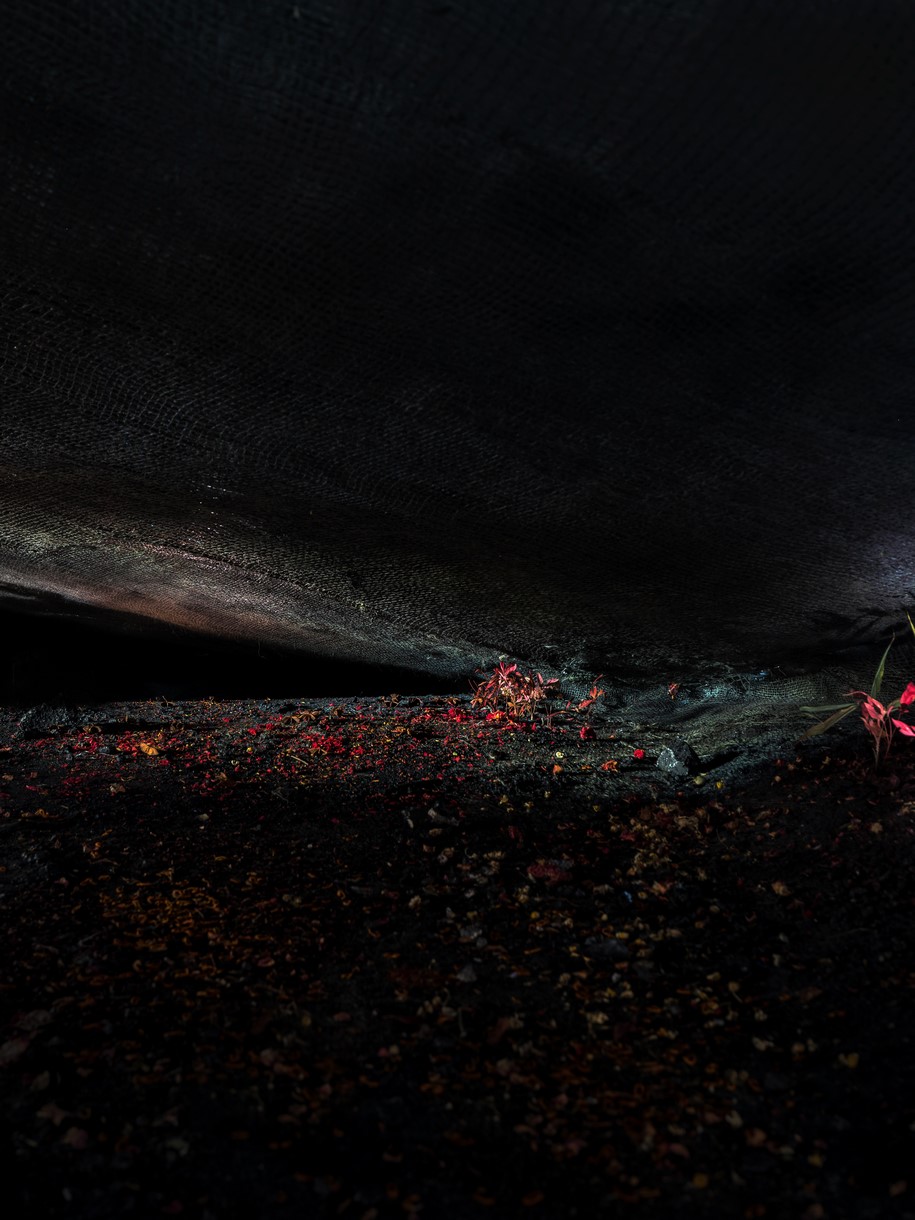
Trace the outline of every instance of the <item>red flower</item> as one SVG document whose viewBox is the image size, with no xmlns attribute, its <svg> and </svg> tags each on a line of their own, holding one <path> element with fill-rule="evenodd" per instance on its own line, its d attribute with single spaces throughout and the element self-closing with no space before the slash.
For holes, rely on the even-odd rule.
<svg viewBox="0 0 915 1220">
<path fill-rule="evenodd" d="M 644 749 L 640 748 L 633 749 L 633 758 L 637 760 L 641 760 L 645 757 L 645 753 Z"/>
</svg>

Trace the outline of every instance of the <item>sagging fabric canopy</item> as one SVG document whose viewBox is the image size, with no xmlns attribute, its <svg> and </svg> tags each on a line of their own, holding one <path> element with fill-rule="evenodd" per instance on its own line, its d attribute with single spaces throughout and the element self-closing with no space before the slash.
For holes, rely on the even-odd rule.
<svg viewBox="0 0 915 1220">
<path fill-rule="evenodd" d="M 879 636 L 915 602 L 915 547 L 909 514 L 914 458 L 915 12 L 897 0 L 689 0 L 347 0 L 6 1 L 0 47 L 0 582 L 8 604 L 70 612 L 92 608 L 344 657 L 457 675 L 499 654 L 652 678 L 719 663 L 748 667 Z"/>
</svg>

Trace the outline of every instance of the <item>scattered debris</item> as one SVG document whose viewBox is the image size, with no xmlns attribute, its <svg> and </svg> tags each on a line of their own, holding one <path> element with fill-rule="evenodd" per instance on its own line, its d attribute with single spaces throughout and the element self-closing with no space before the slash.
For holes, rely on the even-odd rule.
<svg viewBox="0 0 915 1220">
<path fill-rule="evenodd" d="M 906 1199 L 911 1177 L 911 1031 L 915 1014 L 915 908 L 911 905 L 915 751 L 898 750 L 892 776 L 873 772 L 855 739 L 771 759 L 740 786 L 699 788 L 661 766 L 664 740 L 619 724 L 618 759 L 609 759 L 606 727 L 582 739 L 579 720 L 530 727 L 462 700 L 351 700 L 290 721 L 277 703 L 174 704 L 163 722 L 138 704 L 75 716 L 64 737 L 49 724 L 35 738 L 6 731 L 0 792 L 0 872 L 5 942 L 0 1008 L 0 1120 L 15 1142 L 15 1170 L 7 1184 L 14 1210 L 49 1216 L 204 1215 L 440 1216 L 608 1214 L 634 1204 L 645 1217 L 748 1215 L 884 1215 Z"/>
</svg>

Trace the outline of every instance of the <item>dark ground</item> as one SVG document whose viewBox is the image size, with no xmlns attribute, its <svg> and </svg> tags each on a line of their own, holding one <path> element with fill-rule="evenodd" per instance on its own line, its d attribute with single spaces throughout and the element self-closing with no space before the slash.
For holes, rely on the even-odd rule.
<svg viewBox="0 0 915 1220">
<path fill-rule="evenodd" d="M 0 865 L 5 943 L 0 991 L 3 1190 L 16 1215 L 35 1217 L 254 1217 L 441 1218 L 614 1216 L 855 1218 L 915 1216 L 913 1048 L 915 965 L 915 748 L 903 739 L 877 773 L 859 721 L 795 750 L 795 721 L 783 748 L 746 765 L 706 760 L 706 775 L 673 781 L 654 767 L 660 740 L 604 718 L 583 741 L 580 718 L 533 731 L 471 711 L 466 696 L 350 701 L 145 703 L 0 712 Z"/>
</svg>

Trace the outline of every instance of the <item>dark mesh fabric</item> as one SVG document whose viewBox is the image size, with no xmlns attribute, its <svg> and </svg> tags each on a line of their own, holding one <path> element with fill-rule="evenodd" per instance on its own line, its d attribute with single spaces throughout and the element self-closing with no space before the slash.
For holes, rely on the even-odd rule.
<svg viewBox="0 0 915 1220">
<path fill-rule="evenodd" d="M 0 581 L 11 605 L 81 605 L 344 656 L 456 675 L 504 654 L 643 677 L 789 660 L 881 634 L 915 603 L 911 511 L 915 374 L 915 9 L 903 0 L 192 0 L 3 0 L 0 55 Z"/>
</svg>

